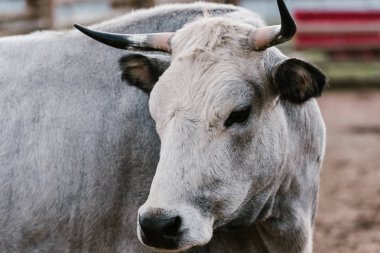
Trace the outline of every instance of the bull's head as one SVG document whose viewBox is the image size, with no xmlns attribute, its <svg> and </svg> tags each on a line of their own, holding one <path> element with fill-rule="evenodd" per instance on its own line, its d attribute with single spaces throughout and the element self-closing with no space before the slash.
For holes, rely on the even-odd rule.
<svg viewBox="0 0 380 253">
<path fill-rule="evenodd" d="M 149 197 L 138 213 L 138 237 L 146 245 L 160 249 L 184 250 L 194 246 L 206 244 L 210 241 L 214 229 L 227 224 L 251 225 L 262 211 L 264 206 L 277 189 L 288 171 L 286 163 L 288 153 L 287 116 L 284 108 L 290 104 L 299 104 L 320 95 L 326 82 L 326 77 L 313 65 L 297 59 L 288 59 L 272 46 L 282 43 L 292 38 L 296 31 L 296 26 L 283 1 L 278 0 L 283 25 L 259 28 L 225 17 L 208 17 L 191 22 L 176 32 L 139 35 L 126 35 L 98 32 L 79 26 L 77 28 L 94 39 L 111 46 L 124 49 L 135 48 L 171 52 L 171 63 L 167 70 L 153 59 L 142 55 L 132 55 L 122 58 L 121 65 L 125 79 L 150 93 L 149 107 L 161 140 L 160 160 L 151 187 Z"/>
</svg>

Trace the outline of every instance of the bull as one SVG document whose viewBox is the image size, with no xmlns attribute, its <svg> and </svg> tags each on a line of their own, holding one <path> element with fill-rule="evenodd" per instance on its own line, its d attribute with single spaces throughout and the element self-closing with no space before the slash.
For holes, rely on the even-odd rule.
<svg viewBox="0 0 380 253">
<path fill-rule="evenodd" d="M 77 26 L 82 31 L 94 38 L 114 47 L 126 49 L 136 48 L 171 52 L 171 56 L 164 54 L 130 52 L 122 57 L 123 51 L 108 49 L 80 36 L 78 32 L 44 32 L 26 36 L 0 39 L 1 92 L 0 143 L 0 252 L 150 252 L 155 249 L 175 251 L 204 252 L 310 252 L 312 248 L 312 230 L 318 195 L 319 168 L 324 153 L 325 129 L 317 104 L 313 98 L 321 94 L 327 79 L 319 69 L 299 59 L 288 59 L 273 46 L 291 38 L 296 30 L 284 3 L 278 0 L 283 26 L 267 27 L 255 14 L 237 7 L 207 4 L 161 7 L 128 15 L 93 27 L 106 32 L 98 32 Z M 121 77 L 129 86 L 120 80 L 115 62 L 120 58 Z M 205 10 L 211 16 L 197 19 Z"/>
</svg>

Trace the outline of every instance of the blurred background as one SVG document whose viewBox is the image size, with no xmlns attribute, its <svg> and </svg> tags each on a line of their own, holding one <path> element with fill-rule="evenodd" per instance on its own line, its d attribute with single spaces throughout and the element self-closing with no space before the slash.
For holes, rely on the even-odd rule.
<svg viewBox="0 0 380 253">
<path fill-rule="evenodd" d="M 380 93 L 378 89 L 380 85 L 380 0 L 288 0 L 287 4 L 295 17 L 299 29 L 296 37 L 292 41 L 280 46 L 281 50 L 288 55 L 302 58 L 312 62 L 325 71 L 330 79 L 330 88 L 318 101 L 327 126 L 327 144 L 326 155 L 321 175 L 321 187 L 320 202 L 314 235 L 314 252 L 366 252 L 371 253 L 380 252 Z M 178 2 L 194 2 L 190 0 L 181 1 L 169 0 L 0 0 L 0 36 L 23 34 L 42 29 L 60 29 L 71 28 L 73 23 L 89 24 L 127 13 L 134 9 L 151 7 L 160 4 Z M 268 24 L 279 24 L 279 16 L 275 0 L 216 0 L 212 2 L 235 4 L 247 8 L 260 14 Z"/>
</svg>

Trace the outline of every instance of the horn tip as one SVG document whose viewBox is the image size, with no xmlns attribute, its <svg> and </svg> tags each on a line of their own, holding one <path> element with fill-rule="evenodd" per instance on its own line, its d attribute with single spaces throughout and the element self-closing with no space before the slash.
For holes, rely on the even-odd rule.
<svg viewBox="0 0 380 253">
<path fill-rule="evenodd" d="M 84 31 L 82 30 L 87 29 L 83 26 L 78 24 L 74 24 L 73 26 L 80 31 Z"/>
<path fill-rule="evenodd" d="M 280 11 L 282 27 L 281 26 L 282 30 L 281 33 L 283 33 L 283 35 L 289 39 L 290 39 L 296 34 L 297 30 L 297 26 L 295 22 L 286 5 L 284 0 L 277 0 L 278 6 Z"/>
</svg>

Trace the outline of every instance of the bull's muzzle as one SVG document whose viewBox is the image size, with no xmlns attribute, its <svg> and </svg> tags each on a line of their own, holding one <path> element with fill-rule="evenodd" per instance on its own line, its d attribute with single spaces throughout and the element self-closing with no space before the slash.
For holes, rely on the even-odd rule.
<svg viewBox="0 0 380 253">
<path fill-rule="evenodd" d="M 174 206 L 170 204 L 158 207 L 153 204 L 146 203 L 138 210 L 137 229 L 137 234 L 140 241 L 144 244 L 156 250 L 166 250 L 183 251 L 193 247 L 207 244 L 211 239 L 213 232 L 213 225 L 214 219 L 210 217 L 204 217 L 201 212 L 192 206 L 184 203 L 178 203 Z"/>
<path fill-rule="evenodd" d="M 168 214 L 165 210 L 159 209 L 155 209 L 144 213 L 139 214 L 138 223 L 141 241 L 148 246 L 161 249 L 178 249 L 178 243 L 181 237 L 182 232 L 181 231 L 182 220 L 180 216 L 173 214 Z"/>
</svg>

